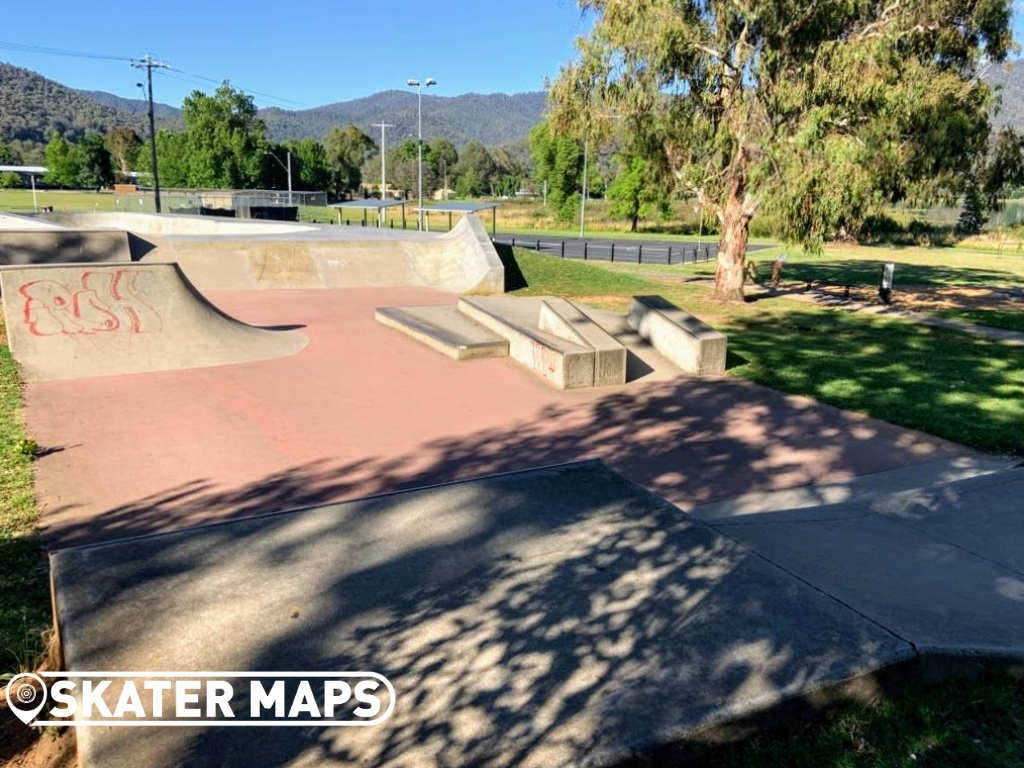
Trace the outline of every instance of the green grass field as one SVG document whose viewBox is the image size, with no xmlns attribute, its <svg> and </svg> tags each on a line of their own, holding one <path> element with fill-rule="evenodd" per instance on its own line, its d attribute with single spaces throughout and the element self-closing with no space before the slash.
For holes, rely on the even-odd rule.
<svg viewBox="0 0 1024 768">
<path fill-rule="evenodd" d="M 0 348 L 0 681 L 4 674 L 34 669 L 45 650 L 43 633 L 51 627 L 48 566 L 36 528 L 37 514 L 33 496 L 31 459 L 33 446 L 25 434 L 21 416 L 22 398 L 16 365 L 4 343 Z M 0 315 L 0 339 L 4 335 Z"/>
<path fill-rule="evenodd" d="M 931 690 L 917 692 L 872 706 L 848 705 L 829 712 L 822 721 L 799 724 L 778 732 L 766 733 L 720 751 L 698 765 L 709 768 L 1024 768 L 1024 683 L 1004 678 L 990 678 L 973 681 L 953 680 Z"/>
<path fill-rule="evenodd" d="M 555 294 L 579 298 L 589 303 L 624 313 L 633 293 L 658 293 L 729 334 L 730 374 L 790 393 L 807 396 L 986 451 L 1024 454 L 1024 362 L 1019 348 L 982 340 L 962 333 L 873 316 L 815 307 L 776 296 L 733 306 L 712 302 L 708 285 L 683 281 L 688 271 L 680 271 L 678 277 L 667 277 L 664 266 L 643 275 L 605 264 L 565 261 L 515 248 L 515 260 L 521 272 L 517 295 Z M 916 266 L 921 279 L 940 281 L 953 280 L 952 268 L 941 264 L 926 264 L 921 256 Z M 1013 271 L 997 271 L 989 265 L 981 270 L 989 280 L 997 278 L 1007 285 L 1024 286 L 1024 279 Z M 849 254 L 838 254 L 840 264 L 850 260 Z M 975 279 L 963 267 L 965 283 Z"/>
</svg>

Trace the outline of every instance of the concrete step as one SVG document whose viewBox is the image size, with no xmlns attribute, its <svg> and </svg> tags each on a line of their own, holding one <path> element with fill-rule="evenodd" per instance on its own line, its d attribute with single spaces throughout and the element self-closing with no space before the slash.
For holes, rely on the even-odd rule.
<svg viewBox="0 0 1024 768">
<path fill-rule="evenodd" d="M 592 347 L 566 340 L 540 328 L 540 319 L 544 299 L 519 299 L 504 297 L 464 297 L 459 299 L 458 310 L 509 341 L 509 357 L 561 389 L 594 387 L 596 355 Z"/>
<path fill-rule="evenodd" d="M 377 308 L 375 316 L 378 322 L 400 331 L 436 350 L 457 360 L 462 360 L 492 357 L 507 357 L 509 353 L 509 342 L 460 312 L 452 305 L 405 307 L 391 307 Z"/>
</svg>

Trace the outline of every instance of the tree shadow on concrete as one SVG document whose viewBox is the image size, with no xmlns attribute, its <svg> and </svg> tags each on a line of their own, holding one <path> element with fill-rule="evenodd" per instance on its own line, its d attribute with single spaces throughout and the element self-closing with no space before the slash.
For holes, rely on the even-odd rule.
<svg viewBox="0 0 1024 768">
<path fill-rule="evenodd" d="M 571 402 L 543 407 L 530 421 L 464 435 L 429 440 L 407 455 L 369 457 L 347 462 L 326 459 L 284 469 L 241 488 L 226 488 L 209 479 L 196 478 L 173 489 L 82 519 L 63 514 L 72 510 L 54 506 L 42 518 L 51 549 L 166 531 L 215 520 L 238 518 L 505 472 L 595 458 L 685 509 L 716 499 L 880 471 L 903 464 L 950 456 L 953 449 L 942 441 L 735 379 L 707 377 L 677 379 L 650 385 L 642 391 L 616 389 L 582 407 Z M 569 424 L 561 431 L 551 431 L 550 423 Z"/>
<path fill-rule="evenodd" d="M 170 764 L 276 766 L 295 763 L 451 766 L 557 764 L 590 758 L 625 759 L 644 748 L 683 738 L 698 726 L 751 706 L 765 705 L 911 655 L 909 647 L 730 541 L 592 463 L 530 477 L 509 474 L 482 483 L 434 490 L 426 506 L 410 496 L 384 496 L 328 510 L 279 515 L 91 550 L 84 565 L 104 571 L 80 581 L 65 573 L 64 619 L 75 626 L 76 667 L 107 668 L 121 660 L 147 658 L 160 667 L 254 670 L 372 670 L 387 676 L 398 692 L 396 712 L 386 724 L 370 729 L 173 729 L 148 734 L 143 748 L 126 729 L 110 729 L 89 756 L 98 764 L 114 765 L 145 750 Z"/>
</svg>

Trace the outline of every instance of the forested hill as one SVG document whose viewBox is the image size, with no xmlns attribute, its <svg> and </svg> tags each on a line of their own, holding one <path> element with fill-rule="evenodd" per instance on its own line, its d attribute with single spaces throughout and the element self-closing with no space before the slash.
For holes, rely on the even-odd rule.
<svg viewBox="0 0 1024 768">
<path fill-rule="evenodd" d="M 515 94 L 469 94 L 452 97 L 438 96 L 425 91 L 423 98 L 423 132 L 425 138 L 444 137 L 459 147 L 475 140 L 487 146 L 499 146 L 525 138 L 531 128 L 543 119 L 546 94 L 542 92 Z M 358 99 L 299 111 L 291 111 L 274 108 L 262 109 L 259 114 L 266 123 L 269 137 L 276 141 L 307 138 L 322 139 L 333 126 L 343 127 L 352 123 L 378 141 L 381 129 L 373 126 L 382 122 L 395 126 L 388 129 L 387 143 L 415 137 L 417 130 L 417 94 L 411 91 L 391 90 Z M 104 92 L 87 92 L 89 96 L 104 104 L 125 111 L 146 112 L 144 101 L 121 98 Z M 180 110 L 160 104 L 155 107 L 155 115 L 169 119 L 180 119 Z"/>
<path fill-rule="evenodd" d="M 500 94 L 467 94 L 453 97 L 437 96 L 425 91 L 422 100 L 423 134 L 425 138 L 444 137 L 460 147 L 471 141 L 476 141 L 488 146 L 503 145 L 525 137 L 532 127 L 543 120 L 546 95 L 543 91 L 512 95 Z M 374 123 L 388 123 L 396 127 L 387 129 L 387 143 L 417 136 L 417 94 L 412 91 L 391 90 L 354 100 L 301 111 L 288 111 L 277 109 L 261 110 L 261 116 L 266 122 L 270 137 L 278 141 L 290 138 L 322 138 L 332 126 L 343 126 L 352 123 L 379 142 L 380 129 L 373 127 Z"/>
<path fill-rule="evenodd" d="M 74 141 L 90 130 L 105 131 L 113 127 L 129 125 L 144 135 L 148 134 L 146 101 L 125 98 L 102 92 L 73 90 L 28 70 L 0 62 L 0 141 L 23 140 L 45 143 L 55 130 Z M 543 119 L 546 95 L 542 92 L 480 95 L 475 94 L 447 97 L 425 92 L 423 96 L 423 133 L 425 138 L 445 137 L 460 147 L 471 141 L 478 141 L 487 146 L 498 146 L 525 138 L 531 128 Z M 267 124 L 269 137 L 277 141 L 310 137 L 322 140 L 331 127 L 352 123 L 379 142 L 380 130 L 372 125 L 381 122 L 395 125 L 387 133 L 388 143 L 416 136 L 417 127 L 417 97 L 414 91 L 392 90 L 359 99 L 300 111 L 264 109 L 259 112 Z M 155 111 L 159 127 L 180 128 L 180 109 L 157 103 Z"/>
<path fill-rule="evenodd" d="M 105 131 L 114 126 L 129 125 L 139 130 L 143 129 L 144 115 L 133 115 L 100 103 L 79 92 L 47 79 L 31 71 L 0 62 L 0 141 L 18 140 L 46 142 L 55 131 L 74 141 L 90 130 Z"/>
</svg>

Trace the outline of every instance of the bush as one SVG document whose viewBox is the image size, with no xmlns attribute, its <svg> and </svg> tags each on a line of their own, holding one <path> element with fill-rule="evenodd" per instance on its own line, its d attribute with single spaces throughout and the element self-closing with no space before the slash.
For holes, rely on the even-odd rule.
<svg viewBox="0 0 1024 768">
<path fill-rule="evenodd" d="M 4 172 L 0 174 L 0 189 L 17 189 L 22 188 L 23 184 L 20 174 L 13 172 Z"/>
</svg>

